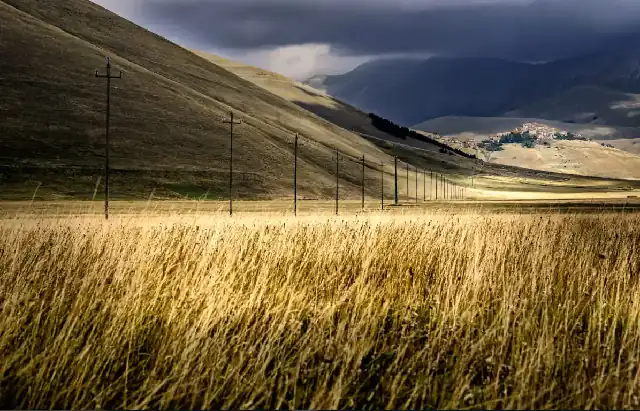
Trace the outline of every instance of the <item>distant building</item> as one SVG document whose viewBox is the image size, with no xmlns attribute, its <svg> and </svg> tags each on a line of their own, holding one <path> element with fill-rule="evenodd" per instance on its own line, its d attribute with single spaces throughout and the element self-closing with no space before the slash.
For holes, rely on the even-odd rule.
<svg viewBox="0 0 640 411">
<path fill-rule="evenodd" d="M 557 135 L 566 136 L 569 134 L 567 131 L 562 131 L 556 128 L 546 125 L 538 123 L 524 123 L 521 127 L 517 127 L 510 132 L 499 134 L 498 138 L 512 133 L 521 134 L 527 132 L 535 137 L 539 140 L 553 140 Z M 582 139 L 582 135 L 576 132 L 575 136 Z"/>
</svg>

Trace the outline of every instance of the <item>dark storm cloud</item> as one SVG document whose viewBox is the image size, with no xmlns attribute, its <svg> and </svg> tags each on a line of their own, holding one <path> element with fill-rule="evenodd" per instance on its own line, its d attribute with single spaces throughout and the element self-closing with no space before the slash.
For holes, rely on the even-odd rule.
<svg viewBox="0 0 640 411">
<path fill-rule="evenodd" d="M 393 53 L 430 53 L 443 55 L 490 56 L 532 61 L 547 60 L 590 51 L 605 46 L 622 34 L 630 34 L 637 30 L 640 22 L 640 0 L 537 0 L 532 2 L 509 0 L 480 4 L 459 0 L 457 4 L 443 2 L 438 6 L 426 1 L 413 0 L 409 6 L 401 1 L 327 0 L 310 1 L 290 0 L 140 0 L 144 18 L 178 29 L 200 44 L 230 49 L 252 49 L 310 43 L 329 44 L 344 55 L 377 55 Z"/>
</svg>

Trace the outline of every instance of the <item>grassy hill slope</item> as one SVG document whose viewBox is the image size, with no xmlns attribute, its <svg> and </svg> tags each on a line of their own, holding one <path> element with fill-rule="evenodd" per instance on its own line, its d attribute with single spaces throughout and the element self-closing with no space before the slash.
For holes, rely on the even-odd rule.
<svg viewBox="0 0 640 411">
<path fill-rule="evenodd" d="M 544 171 L 624 179 L 632 178 L 636 179 L 640 178 L 640 147 L 632 143 L 636 140 L 623 138 L 633 136 L 636 129 L 621 127 L 613 127 L 590 124 L 573 124 L 536 118 L 486 117 L 444 117 L 419 124 L 416 128 L 437 132 L 445 136 L 452 137 L 462 140 L 475 139 L 479 141 L 491 135 L 509 131 L 528 122 L 537 122 L 564 130 L 582 134 L 595 140 L 593 142 L 571 141 L 555 141 L 548 147 L 541 145 L 529 150 L 516 144 L 506 144 L 503 151 L 491 153 L 491 161 L 498 164 L 516 166 Z M 614 145 L 615 149 L 603 147 L 602 142 Z M 608 140 L 614 136 L 623 137 L 616 140 Z"/>
<path fill-rule="evenodd" d="M 623 139 L 607 140 L 606 143 L 612 145 L 616 148 L 627 152 L 635 154 L 640 155 L 640 138 L 638 139 Z"/>
<path fill-rule="evenodd" d="M 332 122 L 350 130 L 354 130 L 364 136 L 380 143 L 380 139 L 407 147 L 415 147 L 434 156 L 443 156 L 439 152 L 439 147 L 429 143 L 409 138 L 405 140 L 400 140 L 373 127 L 367 114 L 360 110 L 308 85 L 300 83 L 279 74 L 266 70 L 211 54 L 196 51 L 196 53 L 239 76 L 260 86 L 272 93 L 297 104 Z M 640 176 L 640 169 L 636 172 L 627 170 L 626 166 L 636 164 L 637 158 L 615 150 L 606 150 L 608 158 L 615 158 L 617 162 L 614 175 L 621 178 L 635 178 Z M 511 161 L 502 161 L 498 164 L 537 169 L 551 172 L 562 173 L 584 174 L 572 169 L 567 168 L 565 164 L 560 164 L 556 167 L 542 167 L 534 161 L 524 164 Z M 450 167 L 458 167 L 464 170 L 469 162 L 460 156 L 446 156 Z M 511 124 L 511 129 L 523 123 L 505 118 L 502 125 Z M 606 172 L 599 170 L 592 174 L 599 177 L 607 177 Z M 493 169 L 496 174 L 504 174 L 505 170 Z M 597 151 L 597 147 L 591 147 L 591 142 L 588 149 Z M 579 152 L 574 149 L 568 151 L 572 154 Z M 564 149 L 566 145 L 560 144 Z M 394 151 L 398 151 L 397 145 Z"/>
<path fill-rule="evenodd" d="M 244 79 L 249 81 L 286 100 L 296 104 L 329 121 L 347 130 L 370 135 L 388 140 L 395 141 L 394 137 L 380 131 L 372 125 L 368 113 L 332 97 L 325 93 L 310 86 L 270 71 L 224 58 L 213 54 L 193 51 L 197 54 L 219 66 L 224 68 Z"/>
<path fill-rule="evenodd" d="M 371 159 L 390 161 L 390 157 L 373 144 L 160 37 L 90 2 L 81 0 L 61 0 L 54 3 L 31 0 L 0 0 L 0 20 L 3 24 L 0 42 L 0 87 L 2 120 L 0 132 L 0 162 L 4 167 L 2 196 L 21 191 L 21 183 L 28 190 L 42 182 L 41 195 L 90 196 L 101 173 L 103 158 L 105 81 L 93 78 L 95 68 L 104 71 L 105 55 L 111 56 L 114 70 L 124 70 L 124 79 L 113 81 L 112 104 L 112 165 L 114 169 L 114 195 L 133 195 L 139 189 L 148 192 L 157 187 L 167 195 L 187 195 L 199 192 L 226 196 L 229 144 L 228 127 L 218 120 L 232 110 L 246 123 L 237 127 L 234 142 L 234 160 L 239 196 L 278 196 L 288 194 L 293 156 L 292 135 L 297 132 L 317 142 L 300 149 L 300 191 L 319 194 L 334 181 L 334 148 L 355 156 L 364 154 Z M 355 183 L 360 168 L 346 161 L 341 172 L 346 176 L 345 193 L 349 191 L 349 178 Z"/>
<path fill-rule="evenodd" d="M 0 199 L 34 198 L 99 198 L 102 189 L 105 94 L 105 81 L 94 78 L 95 69 L 104 70 L 105 56 L 111 56 L 114 70 L 124 70 L 124 78 L 113 82 L 111 153 L 113 197 L 117 198 L 176 197 L 227 198 L 229 138 L 228 127 L 219 120 L 231 110 L 245 123 L 237 127 L 234 142 L 234 196 L 245 198 L 290 198 L 293 169 L 293 133 L 299 133 L 307 139 L 299 150 L 299 195 L 321 198 L 333 197 L 335 180 L 335 149 L 356 157 L 367 156 L 367 195 L 378 196 L 380 171 L 376 164 L 385 161 L 385 192 L 392 195 L 392 155 L 397 155 L 415 167 L 448 173 L 451 179 L 462 182 L 474 172 L 476 163 L 430 150 L 421 152 L 371 141 L 344 129 L 353 126 L 377 135 L 364 120 L 364 113 L 344 105 L 328 106 L 327 98 L 299 87 L 303 95 L 281 97 L 86 0 L 39 1 L 35 0 L 0 0 L 0 56 Z M 524 183 L 487 182 L 491 188 L 513 190 L 524 188 L 539 190 L 553 180 L 558 190 L 619 187 L 625 183 L 571 177 L 499 166 L 484 169 L 491 175 L 525 179 Z M 340 165 L 341 197 L 359 197 L 361 165 L 343 158 Z M 325 105 L 337 125 L 308 111 Z M 402 195 L 406 185 L 401 181 L 399 187 Z"/>
<path fill-rule="evenodd" d="M 550 146 L 538 145 L 531 149 L 523 147 L 517 144 L 506 144 L 503 151 L 492 153 L 491 161 L 500 164 L 517 166 L 546 171 L 605 177 L 613 177 L 627 179 L 640 179 L 640 156 L 614 148 L 604 148 L 597 142 L 571 141 L 554 141 Z"/>
<path fill-rule="evenodd" d="M 593 124 L 575 124 L 535 117 L 482 117 L 448 116 L 426 121 L 414 126 L 415 129 L 426 131 L 435 132 L 445 136 L 452 136 L 474 138 L 483 138 L 503 132 L 509 131 L 528 122 L 535 122 L 547 125 L 575 133 L 579 133 L 595 140 L 626 139 L 633 139 L 640 135 L 640 129 L 628 127 Z"/>
</svg>

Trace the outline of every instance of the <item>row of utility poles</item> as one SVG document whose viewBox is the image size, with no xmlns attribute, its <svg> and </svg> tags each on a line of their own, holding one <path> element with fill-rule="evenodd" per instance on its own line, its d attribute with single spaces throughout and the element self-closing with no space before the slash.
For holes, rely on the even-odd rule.
<svg viewBox="0 0 640 411">
<path fill-rule="evenodd" d="M 99 74 L 98 70 L 95 71 L 95 78 L 103 78 L 107 80 L 106 107 L 105 153 L 105 219 L 109 219 L 109 142 L 110 120 L 110 99 L 111 79 L 122 79 L 122 71 L 116 76 L 111 74 L 111 59 L 107 56 L 106 74 Z M 435 201 L 439 200 L 439 195 L 442 200 L 465 200 L 465 188 L 457 185 L 442 175 L 429 170 L 430 177 L 429 201 L 433 200 L 433 186 L 435 180 Z M 230 125 L 229 179 L 229 214 L 233 216 L 233 141 L 234 125 L 239 125 L 244 123 L 234 118 L 234 113 L 230 112 L 229 117 L 220 119 L 222 123 Z M 294 196 L 294 215 L 297 215 L 297 179 L 298 157 L 299 136 L 296 132 L 294 142 L 294 169 L 293 174 Z M 350 160 L 361 162 L 362 169 L 361 178 L 361 208 L 365 210 L 365 174 L 366 166 L 365 155 L 357 159 L 347 154 L 342 153 L 344 157 Z M 339 215 L 340 165 L 340 151 L 336 149 L 336 175 L 335 208 L 336 215 Z M 394 204 L 399 206 L 398 173 L 398 158 L 394 157 Z M 381 182 L 381 209 L 384 210 L 384 163 L 380 162 Z M 427 171 L 421 169 L 423 176 L 423 201 L 427 201 L 426 189 Z M 415 202 L 418 203 L 418 183 L 419 169 L 415 167 L 416 182 L 415 193 Z M 407 197 L 409 201 L 409 164 L 406 165 Z M 437 187 L 440 182 L 440 189 Z"/>
<path fill-rule="evenodd" d="M 459 185 L 452 181 L 443 174 L 436 173 L 424 169 L 420 170 L 414 166 L 415 180 L 415 203 L 419 203 L 419 176 L 421 171 L 423 176 L 423 202 L 434 200 L 434 181 L 435 183 L 435 201 L 440 199 L 444 201 L 461 200 L 465 200 L 466 187 Z M 361 162 L 361 209 L 365 210 L 365 200 L 366 196 L 365 192 L 366 160 L 364 155 L 360 158 L 356 158 L 347 154 L 342 153 L 335 149 L 336 167 L 335 210 L 337 216 L 339 213 L 340 171 L 340 157 L 341 155 L 349 160 Z M 299 144 L 300 135 L 296 133 L 294 139 L 293 202 L 293 208 L 294 215 L 297 215 L 297 176 Z M 398 158 L 394 157 L 394 203 L 397 207 L 400 203 L 398 180 Z M 384 210 L 385 205 L 384 200 L 384 162 L 380 162 L 381 193 L 380 202 L 381 209 Z M 410 166 L 406 163 L 406 168 L 407 200 L 411 201 L 409 188 L 410 176 Z M 427 200 L 427 175 L 430 175 L 429 196 Z M 230 139 L 234 138 L 232 129 Z"/>
<path fill-rule="evenodd" d="M 434 180 L 435 178 L 435 200 L 441 199 L 445 201 L 460 200 L 465 200 L 466 188 L 455 183 L 442 174 L 435 173 L 424 169 L 420 170 L 414 166 L 415 178 L 415 203 L 419 203 L 419 176 L 421 170 L 423 177 L 423 201 L 427 202 L 427 175 L 430 175 L 429 194 L 429 201 L 434 201 L 433 194 Z M 340 174 L 340 155 L 351 161 L 358 161 L 361 165 L 361 209 L 365 210 L 365 200 L 366 196 L 365 192 L 366 160 L 364 153 L 361 158 L 355 158 L 336 149 L 335 151 L 336 165 L 335 212 L 337 216 L 339 212 Z M 294 139 L 293 194 L 293 208 L 294 216 L 297 215 L 297 177 L 299 145 L 300 135 L 296 133 Z M 396 207 L 400 204 L 399 198 L 398 175 L 398 158 L 394 156 L 394 198 Z M 381 209 L 384 210 L 384 162 L 380 162 L 381 193 L 380 202 Z M 411 201 L 409 188 L 410 174 L 410 167 L 408 163 L 406 166 L 407 200 Z M 231 131 L 230 138 L 233 139 L 233 124 L 242 124 L 239 122 L 233 122 L 233 114 L 231 114 Z M 230 183 L 230 202 L 232 195 Z M 440 189 L 438 189 L 438 181 L 440 181 Z M 231 202 L 230 204 L 230 214 L 231 212 Z M 233 172 L 230 168 L 230 174 Z"/>
</svg>

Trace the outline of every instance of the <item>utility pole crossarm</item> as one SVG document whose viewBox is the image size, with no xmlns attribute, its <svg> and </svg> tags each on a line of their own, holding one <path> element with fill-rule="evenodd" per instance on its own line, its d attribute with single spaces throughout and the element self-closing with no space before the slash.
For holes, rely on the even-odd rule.
<svg viewBox="0 0 640 411">
<path fill-rule="evenodd" d="M 365 161 L 365 156 L 363 153 L 362 158 L 362 179 L 361 183 L 362 195 L 361 201 L 362 199 L 362 211 L 364 211 L 365 207 L 365 165 L 366 159 Z"/>
<path fill-rule="evenodd" d="M 234 116 L 232 112 L 229 119 L 225 117 L 221 119 L 221 122 L 225 124 L 233 124 L 238 125 L 243 124 L 243 121 L 241 120 L 236 120 L 235 121 Z"/>
<path fill-rule="evenodd" d="M 124 72 L 120 71 L 119 70 L 119 74 L 116 76 L 111 74 L 111 66 L 110 57 L 107 57 L 107 59 L 106 74 L 100 74 L 98 69 L 95 70 L 95 77 L 98 78 L 117 79 L 121 79 Z"/>
<path fill-rule="evenodd" d="M 337 217 L 339 213 L 339 186 L 340 172 L 339 168 L 340 160 L 340 152 L 337 148 L 336 151 L 336 187 L 335 208 L 335 212 Z"/>
</svg>

